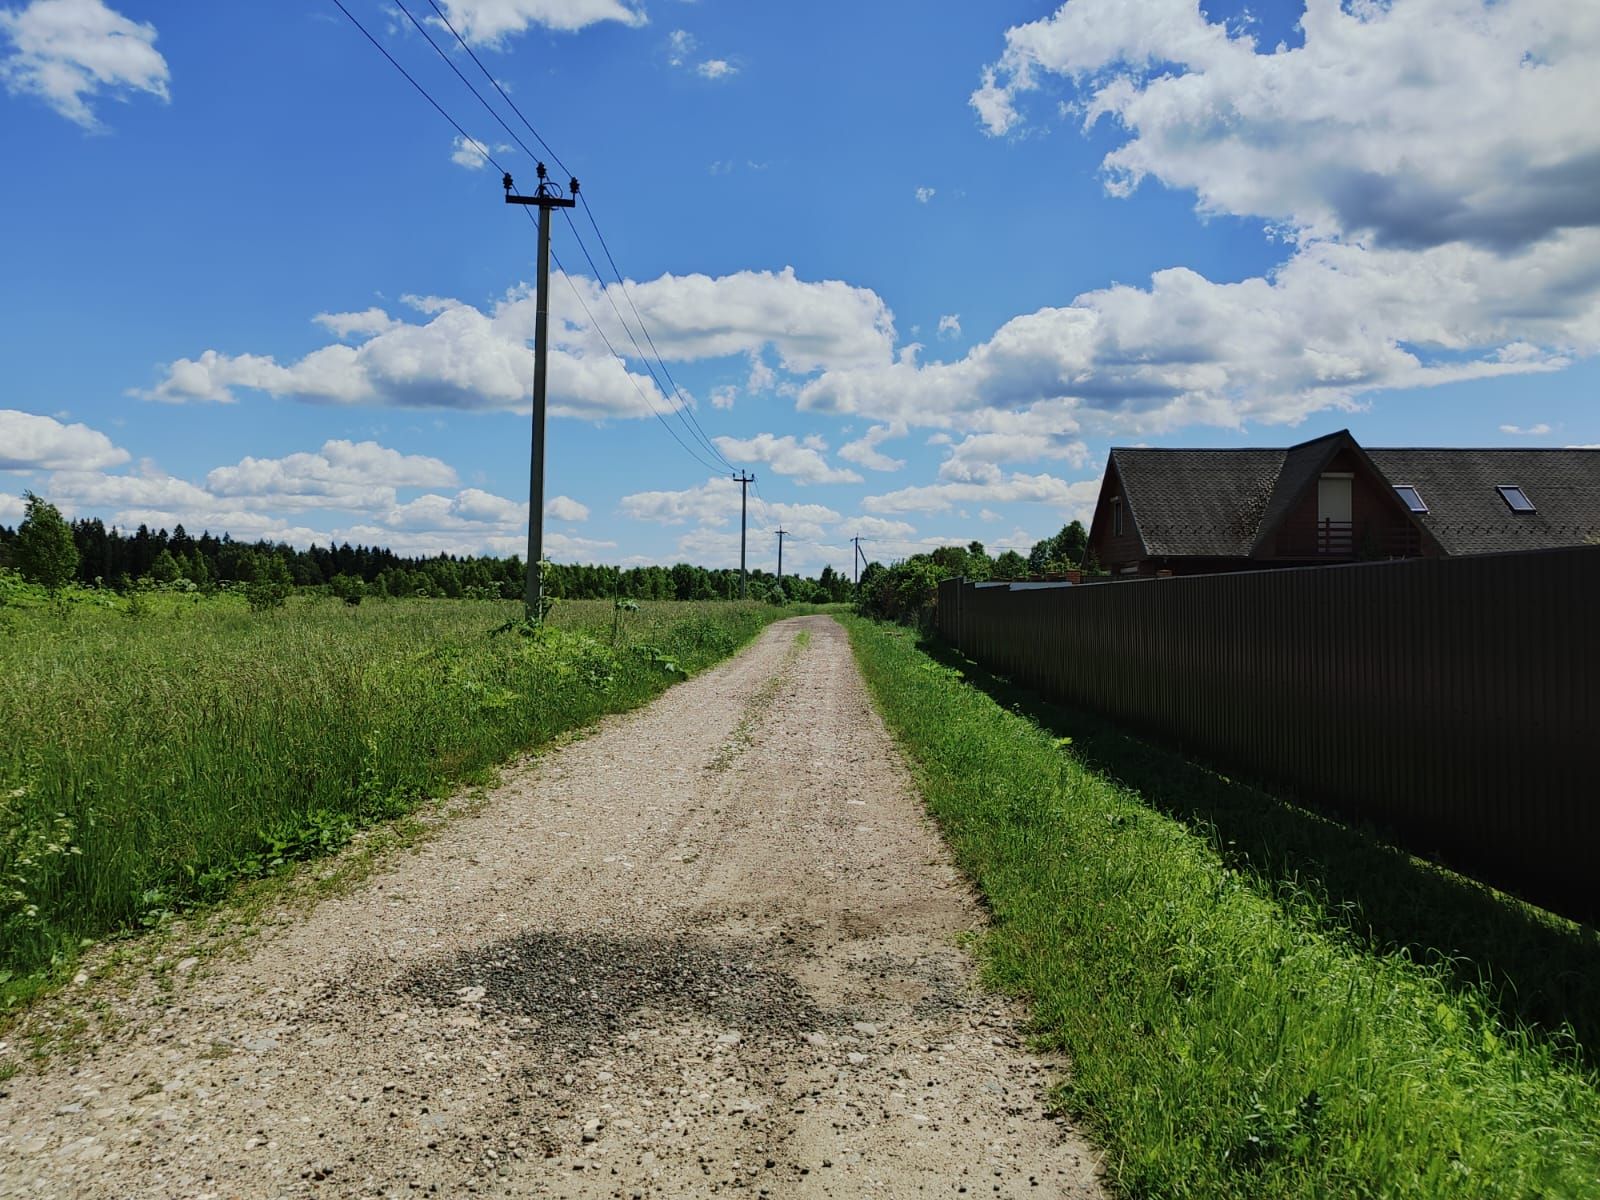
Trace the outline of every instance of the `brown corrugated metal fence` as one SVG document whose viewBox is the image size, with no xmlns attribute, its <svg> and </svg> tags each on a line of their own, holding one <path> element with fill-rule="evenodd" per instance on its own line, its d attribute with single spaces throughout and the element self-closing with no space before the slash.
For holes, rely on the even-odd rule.
<svg viewBox="0 0 1600 1200">
<path fill-rule="evenodd" d="M 1045 590 L 1012 590 L 948 581 L 940 587 L 937 620 L 941 634 L 975 662 L 1045 695 L 1140 726 L 1209 759 L 1288 784 L 1304 795 L 1390 829 L 1415 850 L 1440 853 L 1485 878 L 1586 917 L 1600 912 L 1600 790 L 1595 783 L 1600 740 L 1600 546 L 1549 551 L 1116 582 Z"/>
</svg>

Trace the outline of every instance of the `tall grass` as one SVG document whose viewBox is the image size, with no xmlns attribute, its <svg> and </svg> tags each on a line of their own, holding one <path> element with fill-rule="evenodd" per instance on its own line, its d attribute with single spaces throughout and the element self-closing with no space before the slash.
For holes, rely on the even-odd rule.
<svg viewBox="0 0 1600 1200">
<path fill-rule="evenodd" d="M 322 598 L 297 598 L 278 611 L 250 612 L 242 599 L 157 595 L 129 609 L 85 602 L 0 610 L 0 971 L 20 976 L 62 960 L 84 939 L 158 920 L 178 905 L 217 896 L 236 879 L 342 844 L 361 823 L 388 817 L 524 749 L 603 714 L 639 705 L 679 678 L 729 654 L 781 611 L 757 604 L 646 604 L 623 615 L 614 645 L 612 605 L 604 601 L 561 604 L 540 636 L 492 631 L 520 613 L 520 605 L 436 600 L 369 603 L 356 608 Z"/>
<path fill-rule="evenodd" d="M 1031 999 L 1039 1034 L 1074 1061 L 1061 1101 L 1091 1124 L 1106 1151 L 1111 1179 L 1127 1195 L 1142 1197 L 1600 1197 L 1600 1084 L 1570 1035 L 1500 1018 L 1495 996 L 1446 967 L 1351 934 L 1316 891 L 1273 886 L 1229 863 L 1208 827 L 1187 825 L 1101 772 L 1102 757 L 1078 754 L 1070 721 L 1051 729 L 997 702 L 956 668 L 925 654 L 905 631 L 850 618 L 851 638 L 879 706 L 909 753 L 928 804 L 995 914 L 983 955 L 992 982 Z"/>
</svg>

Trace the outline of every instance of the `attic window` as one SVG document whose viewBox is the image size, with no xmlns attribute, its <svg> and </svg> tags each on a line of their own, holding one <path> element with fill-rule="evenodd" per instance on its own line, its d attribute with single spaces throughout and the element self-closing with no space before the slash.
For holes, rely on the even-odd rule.
<svg viewBox="0 0 1600 1200">
<path fill-rule="evenodd" d="M 1120 497 L 1114 497 L 1111 502 L 1114 535 L 1119 536 L 1123 534 L 1123 505 Z"/>
<path fill-rule="evenodd" d="M 1411 512 L 1421 514 L 1429 511 L 1418 490 L 1414 485 L 1405 485 L 1395 485 L 1394 489 L 1398 496 Z"/>
<path fill-rule="evenodd" d="M 1496 489 L 1511 510 L 1517 513 L 1531 513 L 1536 511 L 1535 507 L 1519 485 L 1497 485 Z"/>
</svg>

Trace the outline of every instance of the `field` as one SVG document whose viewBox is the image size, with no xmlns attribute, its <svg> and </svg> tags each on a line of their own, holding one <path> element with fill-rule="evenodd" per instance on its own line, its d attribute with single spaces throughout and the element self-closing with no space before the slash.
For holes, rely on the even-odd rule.
<svg viewBox="0 0 1600 1200">
<path fill-rule="evenodd" d="M 1592 985 L 1600 955 L 1594 934 L 1371 845 L 1338 826 L 1283 814 L 1273 802 L 1148 745 L 1120 751 L 1101 721 L 1045 707 L 943 651 L 927 653 L 906 630 L 849 618 L 851 637 L 868 681 L 958 859 L 992 906 L 993 927 L 980 948 L 989 981 L 1032 1001 L 1040 1040 L 1071 1055 L 1075 1070 L 1060 1102 L 1089 1125 L 1105 1150 L 1111 1182 L 1136 1197 L 1600 1197 L 1600 1081 L 1576 1029 L 1595 1029 Z M 1448 908 L 1456 907 L 1464 945 L 1485 956 L 1476 963 L 1457 959 Z M 1277 858 L 1259 853 L 1263 831 L 1283 837 Z M 1342 901 L 1353 878 L 1365 889 L 1359 903 Z"/>
<path fill-rule="evenodd" d="M 638 706 L 675 681 L 728 655 L 784 610 L 753 603 L 658 603 L 618 613 L 609 602 L 563 602 L 537 636 L 506 626 L 521 614 L 519 603 L 404 599 L 351 606 L 324 597 L 294 596 L 284 608 L 252 613 L 242 598 L 153 593 L 135 603 L 87 592 L 52 606 L 17 595 L 0 612 L 0 996 L 22 994 L 32 978 L 70 961 L 84 941 L 158 922 L 185 905 L 218 897 L 237 881 L 343 845 L 361 825 L 402 814 L 420 799 L 475 779 L 516 753 L 605 714 Z"/>
</svg>

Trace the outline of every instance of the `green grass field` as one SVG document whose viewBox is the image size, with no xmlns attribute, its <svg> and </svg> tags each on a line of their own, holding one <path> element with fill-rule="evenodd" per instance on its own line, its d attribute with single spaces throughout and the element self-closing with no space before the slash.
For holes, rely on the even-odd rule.
<svg viewBox="0 0 1600 1200">
<path fill-rule="evenodd" d="M 1157 748 L 1112 755 L 1104 722 L 1040 706 L 961 661 L 925 652 L 907 630 L 849 617 L 851 638 L 878 705 L 907 752 L 932 813 L 994 912 L 981 952 L 990 981 L 1031 1001 L 1040 1039 L 1070 1055 L 1075 1067 L 1060 1101 L 1095 1131 L 1117 1190 L 1134 1198 L 1600 1197 L 1600 1081 L 1572 1027 L 1593 1028 L 1593 1012 L 1560 1022 L 1562 1003 L 1593 1003 L 1595 933 L 1527 912 L 1526 907 L 1374 846 L 1330 822 L 1291 817 Z M 1427 935 L 1452 928 L 1440 909 L 1455 894 L 1481 929 L 1468 935 L 1505 962 L 1480 964 L 1426 960 Z M 1523 1020 L 1506 978 L 1533 986 L 1541 954 L 1549 977 L 1537 1022 Z M 1275 822 L 1289 848 L 1274 860 L 1237 850 Z M 1355 920 L 1339 899 L 1356 878 L 1364 911 Z M 1587 967 L 1589 980 L 1553 981 L 1553 976 Z M 1512 929 L 1524 930 L 1527 947 L 1508 946 Z M 1323 871 L 1318 839 L 1334 867 Z"/>
<path fill-rule="evenodd" d="M 560 603 L 541 635 L 492 631 L 521 615 L 519 603 L 433 600 L 370 602 L 354 608 L 323 597 L 296 596 L 282 609 L 252 613 L 241 597 L 147 596 L 132 614 L 124 601 L 81 592 L 70 604 L 14 603 L 0 611 L 0 994 L 25 995 L 30 978 L 70 960 L 84 940 L 157 922 L 183 905 L 218 898 L 237 881 L 340 846 L 363 824 L 401 814 L 418 800 L 479 777 L 517 752 L 606 714 L 640 705 L 676 680 L 728 655 L 784 610 L 753 603 L 648 604 L 617 615 L 609 602 Z"/>
</svg>

